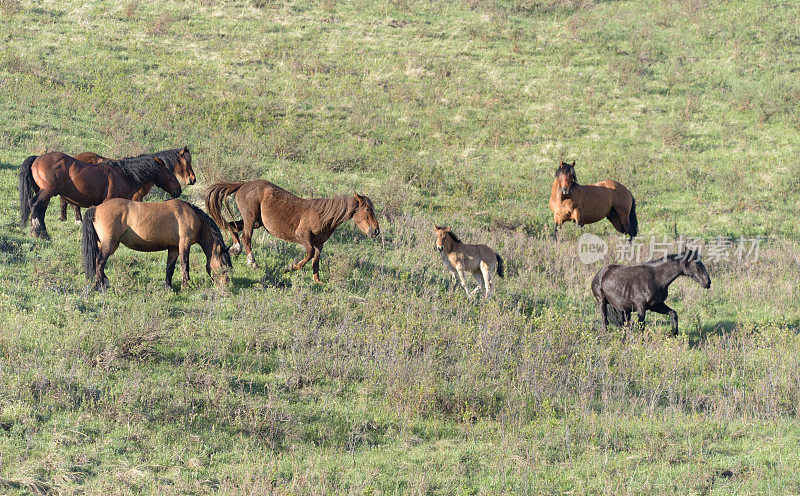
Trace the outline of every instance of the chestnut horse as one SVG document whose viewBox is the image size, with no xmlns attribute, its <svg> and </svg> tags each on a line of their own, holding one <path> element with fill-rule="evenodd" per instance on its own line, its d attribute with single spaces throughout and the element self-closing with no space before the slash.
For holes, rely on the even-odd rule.
<svg viewBox="0 0 800 496">
<path fill-rule="evenodd" d="M 85 207 L 97 205 L 110 198 L 129 198 L 144 185 L 150 182 L 163 189 L 175 198 L 181 195 L 181 186 L 174 173 L 166 165 L 162 159 L 155 157 L 136 157 L 94 165 L 83 162 L 60 152 L 53 152 L 38 156 L 28 157 L 22 164 L 19 175 L 19 184 L 21 224 L 24 228 L 30 215 L 33 236 L 49 239 L 44 221 L 45 213 L 50 200 L 53 196 L 60 195 L 73 204 Z"/>
<path fill-rule="evenodd" d="M 190 247 L 194 244 L 199 244 L 207 258 L 206 270 L 220 284 L 227 285 L 229 281 L 228 273 L 232 266 L 221 232 L 215 222 L 198 207 L 177 199 L 161 202 L 139 202 L 114 197 L 86 211 L 82 224 L 82 249 L 85 272 L 88 280 L 93 283 L 92 289 L 103 289 L 109 285 L 104 269 L 109 257 L 114 253 L 120 243 L 133 250 L 147 252 L 168 250 L 165 284 L 170 289 L 176 262 L 180 255 L 183 289 L 189 282 L 189 259 Z"/>
<path fill-rule="evenodd" d="M 607 180 L 589 185 L 579 185 L 576 180 L 575 163 L 569 164 L 562 161 L 560 167 L 556 170 L 555 177 L 552 187 L 549 205 L 554 215 L 555 227 L 553 233 L 554 238 L 558 229 L 564 222 L 573 221 L 580 227 L 607 218 L 618 232 L 626 234 L 632 239 L 638 234 L 638 225 L 635 200 L 629 190 L 617 181 Z"/>
<path fill-rule="evenodd" d="M 371 200 L 364 196 L 358 195 L 347 197 L 306 199 L 298 197 L 266 180 L 257 180 L 241 183 L 218 183 L 211 186 L 206 194 L 206 208 L 213 219 L 221 226 L 225 226 L 236 242 L 231 248 L 231 253 L 238 254 L 243 244 L 249 265 L 257 267 L 251 249 L 251 238 L 254 229 L 262 226 L 272 235 L 284 240 L 300 244 L 306 249 L 306 255 L 302 260 L 287 267 L 286 272 L 300 270 L 311 260 L 314 281 L 320 283 L 319 272 L 319 261 L 323 245 L 330 237 L 339 225 L 352 218 L 359 229 L 366 235 L 376 239 L 380 231 Z M 227 197 L 234 193 L 236 203 L 243 220 L 226 222 L 220 210 Z M 229 214 L 232 209 L 226 204 Z"/>
<path fill-rule="evenodd" d="M 166 150 L 152 154 L 146 154 L 138 156 L 141 157 L 156 157 L 161 159 L 175 174 L 178 179 L 189 185 L 193 185 L 196 181 L 196 177 L 191 165 L 191 155 L 187 146 L 182 149 L 176 149 Z M 93 152 L 84 152 L 73 156 L 76 159 L 91 164 L 97 164 L 114 160 L 101 156 Z M 142 201 L 155 183 L 150 181 L 134 193 L 131 199 L 137 201 Z M 62 195 L 60 198 L 60 214 L 59 219 L 63 221 L 66 220 L 68 202 Z M 81 220 L 81 207 L 73 204 L 76 224 L 80 224 Z"/>
</svg>

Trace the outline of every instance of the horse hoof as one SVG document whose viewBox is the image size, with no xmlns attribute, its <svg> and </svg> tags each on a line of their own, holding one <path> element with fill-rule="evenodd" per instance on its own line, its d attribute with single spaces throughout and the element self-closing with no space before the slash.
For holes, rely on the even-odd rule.
<svg viewBox="0 0 800 496">
<path fill-rule="evenodd" d="M 75 225 L 80 226 L 82 225 L 82 221 L 80 220 L 75 220 L 74 223 Z"/>
</svg>

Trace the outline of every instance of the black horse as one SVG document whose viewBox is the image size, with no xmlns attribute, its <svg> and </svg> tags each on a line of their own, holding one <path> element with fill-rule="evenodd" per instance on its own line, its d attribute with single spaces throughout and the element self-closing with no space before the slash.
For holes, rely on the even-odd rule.
<svg viewBox="0 0 800 496">
<path fill-rule="evenodd" d="M 670 316 L 672 328 L 672 335 L 678 335 L 677 313 L 664 303 L 668 295 L 668 286 L 677 278 L 682 275 L 690 277 L 706 288 L 710 288 L 711 282 L 710 277 L 697 252 L 693 250 L 688 250 L 682 253 L 669 255 L 661 259 L 634 266 L 606 265 L 597 272 L 591 286 L 602 316 L 602 323 L 604 331 L 609 321 L 616 325 L 632 324 L 631 313 L 637 312 L 639 325 L 643 325 L 646 311 L 649 310 Z"/>
</svg>

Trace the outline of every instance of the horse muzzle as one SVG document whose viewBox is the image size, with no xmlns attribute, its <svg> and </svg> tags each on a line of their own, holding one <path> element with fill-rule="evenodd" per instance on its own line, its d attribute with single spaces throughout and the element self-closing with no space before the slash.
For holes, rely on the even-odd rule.
<svg viewBox="0 0 800 496">
<path fill-rule="evenodd" d="M 570 188 L 561 188 L 561 192 L 562 196 L 565 196 L 569 194 L 570 190 Z"/>
<path fill-rule="evenodd" d="M 188 185 L 194 185 L 196 182 L 196 178 L 197 177 L 193 176 L 192 177 L 191 176 L 187 182 Z"/>
<path fill-rule="evenodd" d="M 378 228 L 374 228 L 376 229 L 372 229 L 370 235 L 373 239 L 378 237 L 380 234 L 380 229 Z"/>
</svg>

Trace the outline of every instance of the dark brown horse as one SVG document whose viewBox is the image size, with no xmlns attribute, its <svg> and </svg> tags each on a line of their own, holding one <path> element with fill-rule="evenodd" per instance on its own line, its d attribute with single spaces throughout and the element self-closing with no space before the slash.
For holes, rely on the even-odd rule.
<svg viewBox="0 0 800 496">
<path fill-rule="evenodd" d="M 249 265 L 257 267 L 251 251 L 251 238 L 254 229 L 262 226 L 273 235 L 281 239 L 302 245 L 306 250 L 306 256 L 297 263 L 290 265 L 285 271 L 301 270 L 310 259 L 312 263 L 313 280 L 319 283 L 319 263 L 322 247 L 340 224 L 352 218 L 359 229 L 368 236 L 376 238 L 380 232 L 371 199 L 357 194 L 348 197 L 308 199 L 300 198 L 266 180 L 257 180 L 243 183 L 216 183 L 209 188 L 206 198 L 206 208 L 213 219 L 221 226 L 225 226 L 234 237 L 235 243 L 231 248 L 231 253 L 238 254 L 243 244 Z M 243 220 L 226 222 L 220 210 L 227 197 L 234 193 L 236 203 Z"/>
<path fill-rule="evenodd" d="M 189 185 L 193 185 L 196 181 L 196 177 L 191 165 L 191 154 L 187 146 L 181 149 L 165 150 L 157 153 L 140 155 L 139 158 L 144 157 L 160 158 L 175 174 L 178 179 Z M 96 164 L 113 161 L 113 159 L 101 156 L 93 152 L 85 152 L 72 156 L 76 159 L 91 164 Z M 152 181 L 142 186 L 138 191 L 136 191 L 130 199 L 137 201 L 142 201 L 155 183 Z M 60 198 L 60 220 L 66 220 L 68 202 L 62 195 Z M 80 224 L 81 220 L 81 207 L 73 204 L 76 224 Z"/>
<path fill-rule="evenodd" d="M 206 270 L 218 283 L 227 285 L 229 281 L 228 273 L 232 266 L 221 232 L 216 224 L 207 214 L 197 207 L 177 199 L 161 202 L 138 202 L 116 197 L 86 211 L 82 224 L 82 248 L 85 273 L 94 290 L 107 287 L 108 280 L 104 272 L 105 265 L 120 243 L 136 251 L 150 252 L 168 250 L 165 285 L 170 288 L 176 263 L 180 255 L 183 288 L 189 283 L 189 248 L 196 243 L 200 245 L 207 259 Z"/>
<path fill-rule="evenodd" d="M 152 182 L 174 197 L 181 196 L 181 187 L 175 175 L 159 157 L 138 157 L 103 163 L 95 165 L 86 163 L 59 152 L 53 152 L 38 156 L 28 157 L 21 166 L 19 177 L 21 224 L 24 228 L 30 215 L 33 235 L 37 237 L 49 238 L 44 222 L 45 212 L 51 198 L 59 194 L 72 204 L 87 207 L 98 205 L 108 198 L 129 198 L 147 183 Z"/>
<path fill-rule="evenodd" d="M 613 180 L 606 180 L 590 185 L 579 185 L 576 180 L 575 163 L 569 164 L 562 161 L 560 167 L 556 170 L 555 177 L 552 187 L 549 205 L 554 215 L 555 227 L 553 233 L 554 238 L 558 229 L 564 222 L 575 221 L 579 227 L 597 222 L 605 218 L 609 220 L 617 231 L 628 235 L 632 240 L 638 233 L 638 222 L 636 214 L 636 203 L 630 191 L 621 184 Z"/>
<path fill-rule="evenodd" d="M 668 295 L 668 287 L 678 276 L 687 276 L 695 280 L 705 288 L 710 288 L 711 282 L 709 274 L 696 251 L 688 250 L 680 254 L 675 254 L 639 265 L 631 266 L 607 265 L 599 270 L 592 281 L 591 287 L 602 317 L 602 324 L 604 331 L 609 321 L 616 325 L 633 324 L 631 317 L 632 312 L 636 312 L 639 324 L 643 325 L 646 311 L 652 311 L 670 316 L 673 336 L 678 334 L 677 313 L 664 303 Z"/>
</svg>

